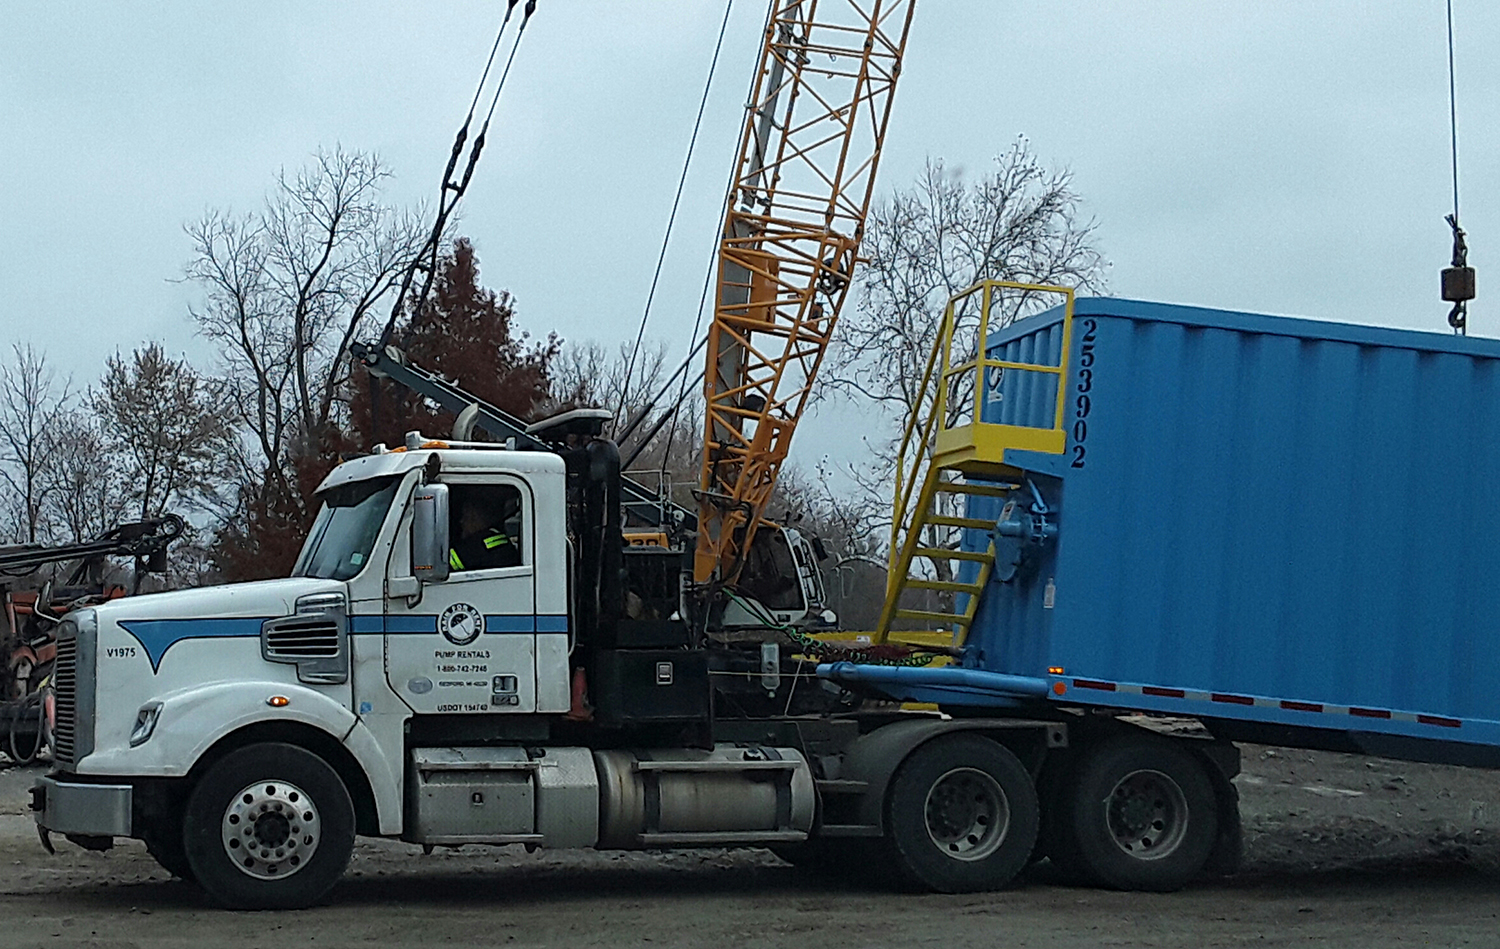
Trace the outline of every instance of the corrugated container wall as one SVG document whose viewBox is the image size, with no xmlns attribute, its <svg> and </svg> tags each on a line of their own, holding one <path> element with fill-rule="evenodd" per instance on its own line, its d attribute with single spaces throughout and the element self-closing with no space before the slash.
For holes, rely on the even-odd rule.
<svg viewBox="0 0 1500 949">
<path fill-rule="evenodd" d="M 1043 677 L 1055 666 L 1074 677 L 1496 721 L 1500 714 L 1500 345 L 1492 341 L 1107 299 L 1078 301 L 1064 419 L 1070 435 L 1064 456 L 1007 451 L 1006 460 L 1027 469 L 1055 511 L 1058 534 L 1036 562 L 1009 583 L 991 583 L 970 636 L 989 670 Z M 985 420 L 1050 426 L 1056 389 L 1029 372 L 1002 382 L 986 403 Z M 1051 311 L 1003 330 L 991 352 L 1019 362 L 1058 358 L 1060 315 Z M 998 503 L 979 498 L 970 511 L 994 518 Z M 971 530 L 969 546 L 989 541 Z"/>
</svg>

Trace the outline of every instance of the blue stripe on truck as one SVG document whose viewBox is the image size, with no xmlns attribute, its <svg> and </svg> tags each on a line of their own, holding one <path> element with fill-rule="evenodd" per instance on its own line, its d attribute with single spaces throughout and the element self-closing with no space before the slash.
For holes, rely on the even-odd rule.
<svg viewBox="0 0 1500 949">
<path fill-rule="evenodd" d="M 158 670 L 161 660 L 169 648 L 177 642 L 187 639 L 233 637 L 258 637 L 263 623 L 271 617 L 246 617 L 242 618 L 194 618 L 178 619 L 122 620 L 118 623 L 139 642 L 148 655 L 154 672 Z"/>
</svg>

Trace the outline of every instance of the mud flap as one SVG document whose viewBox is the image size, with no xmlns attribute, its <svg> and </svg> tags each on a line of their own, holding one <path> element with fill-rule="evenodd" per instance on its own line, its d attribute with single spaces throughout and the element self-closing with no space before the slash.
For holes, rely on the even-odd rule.
<svg viewBox="0 0 1500 949">
<path fill-rule="evenodd" d="M 1244 856 L 1244 842 L 1237 787 L 1231 781 L 1240 771 L 1239 750 L 1235 745 L 1216 743 L 1196 750 L 1208 765 L 1206 769 L 1214 788 L 1217 805 L 1218 831 L 1214 846 L 1204 866 L 1203 875 L 1212 878 L 1232 877 L 1241 870 Z"/>
</svg>

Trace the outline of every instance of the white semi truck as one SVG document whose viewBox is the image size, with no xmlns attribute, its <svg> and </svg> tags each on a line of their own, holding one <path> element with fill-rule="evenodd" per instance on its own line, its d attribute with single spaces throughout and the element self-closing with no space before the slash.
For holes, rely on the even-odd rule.
<svg viewBox="0 0 1500 949">
<path fill-rule="evenodd" d="M 769 630 L 756 642 L 738 642 L 693 603 L 682 550 L 624 544 L 619 519 L 618 452 L 598 434 L 602 413 L 581 410 L 541 428 L 554 452 L 410 440 L 410 446 L 344 462 L 320 486 L 322 507 L 291 578 L 134 597 L 74 612 L 62 626 L 56 684 L 55 771 L 38 782 L 32 800 L 44 839 L 56 832 L 85 847 L 107 848 L 115 837 L 140 837 L 164 868 L 200 884 L 224 906 L 294 908 L 320 899 L 343 873 L 357 834 L 398 838 L 428 847 L 474 844 L 617 848 L 771 845 L 792 859 L 853 860 L 848 848 L 882 840 L 892 866 L 919 884 L 943 890 L 976 890 L 1006 883 L 1032 854 L 1039 817 L 1034 778 L 1069 735 L 1066 721 L 839 713 L 840 691 L 787 673 L 797 668 Z M 474 507 L 488 507 L 485 532 L 506 537 L 505 565 L 450 563 Z M 741 595 L 740 609 L 768 612 Z"/>
</svg>

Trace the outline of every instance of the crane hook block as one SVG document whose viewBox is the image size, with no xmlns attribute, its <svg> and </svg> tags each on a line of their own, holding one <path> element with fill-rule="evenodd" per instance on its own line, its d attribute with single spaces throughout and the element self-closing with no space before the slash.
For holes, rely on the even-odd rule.
<svg viewBox="0 0 1500 949">
<path fill-rule="evenodd" d="M 1467 266 L 1454 266 L 1442 270 L 1442 300 L 1446 302 L 1464 302 L 1474 299 L 1476 294 L 1476 281 L 1474 268 Z"/>
</svg>

